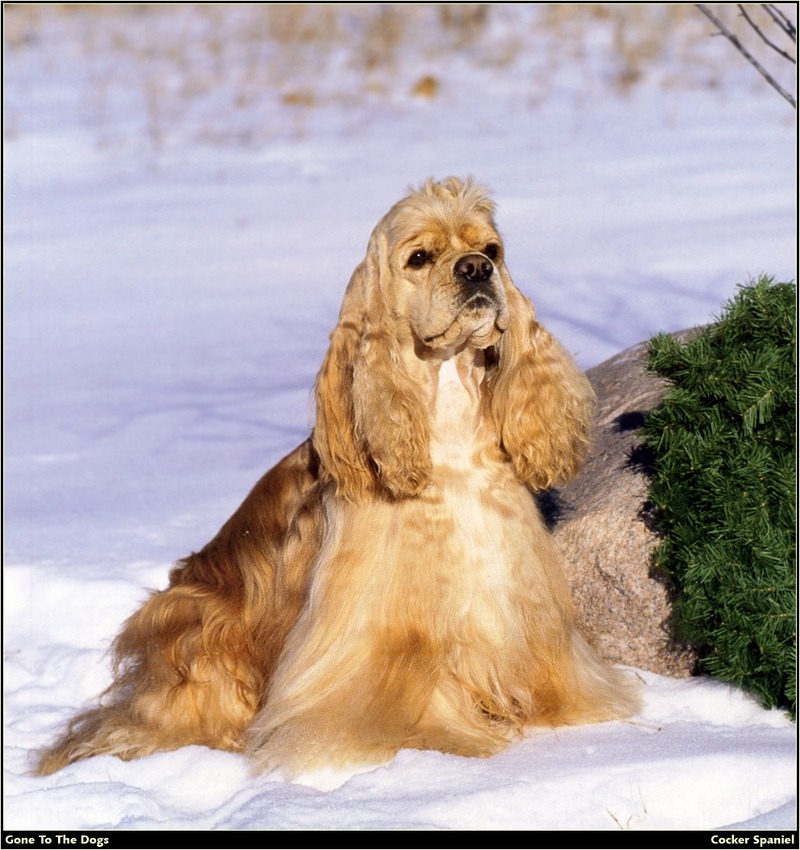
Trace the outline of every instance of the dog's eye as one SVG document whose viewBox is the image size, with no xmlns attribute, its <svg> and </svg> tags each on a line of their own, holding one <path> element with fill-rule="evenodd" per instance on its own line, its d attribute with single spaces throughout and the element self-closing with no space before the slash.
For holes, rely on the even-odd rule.
<svg viewBox="0 0 800 850">
<path fill-rule="evenodd" d="M 498 245 L 494 243 L 490 243 L 485 247 L 483 252 L 490 260 L 495 261 L 499 256 L 500 250 Z"/>
<path fill-rule="evenodd" d="M 433 257 L 426 251 L 422 250 L 418 250 L 411 254 L 411 255 L 407 261 L 407 266 L 414 268 L 420 268 L 432 261 Z"/>
</svg>

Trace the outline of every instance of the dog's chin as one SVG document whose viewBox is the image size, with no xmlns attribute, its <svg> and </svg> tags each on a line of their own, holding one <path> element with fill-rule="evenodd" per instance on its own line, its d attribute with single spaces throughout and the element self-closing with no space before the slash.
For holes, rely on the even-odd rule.
<svg viewBox="0 0 800 850">
<path fill-rule="evenodd" d="M 457 348 L 466 344 L 478 349 L 485 349 L 495 344 L 508 326 L 508 318 L 505 312 L 486 299 L 479 303 L 472 303 L 465 306 L 456 316 L 449 326 L 442 332 L 422 336 L 427 347 L 437 350 Z"/>
</svg>

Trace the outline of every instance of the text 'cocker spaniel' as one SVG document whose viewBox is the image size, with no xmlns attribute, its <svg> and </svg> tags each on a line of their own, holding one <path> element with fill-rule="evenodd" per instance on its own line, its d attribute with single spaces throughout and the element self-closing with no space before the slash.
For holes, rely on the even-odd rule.
<svg viewBox="0 0 800 850">
<path fill-rule="evenodd" d="M 632 714 L 639 700 L 630 679 L 599 659 L 577 631 L 572 603 L 556 548 L 540 517 L 531 491 L 547 488 L 575 473 L 586 451 L 593 395 L 585 376 L 537 320 L 531 304 L 511 282 L 488 195 L 469 181 L 429 182 L 393 207 L 376 227 L 348 288 L 316 386 L 316 423 L 311 437 L 265 475 L 211 543 L 173 568 L 168 589 L 155 593 L 125 624 L 114 644 L 115 678 L 99 705 L 75 717 L 59 741 L 39 756 L 38 771 L 45 774 L 93 754 L 113 754 L 125 759 L 193 744 L 247 753 L 257 768 L 293 777 L 331 768 L 356 769 L 387 762 L 402 748 L 434 749 L 468 756 L 490 756 L 531 726 L 603 721 Z"/>
</svg>

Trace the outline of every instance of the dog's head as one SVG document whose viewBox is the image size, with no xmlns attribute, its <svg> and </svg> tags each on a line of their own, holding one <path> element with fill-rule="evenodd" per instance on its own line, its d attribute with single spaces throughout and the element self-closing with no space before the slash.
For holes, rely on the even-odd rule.
<svg viewBox="0 0 800 850">
<path fill-rule="evenodd" d="M 322 474 L 346 499 L 377 492 L 396 498 L 418 495 L 429 481 L 432 399 L 408 365 L 445 358 L 468 347 L 490 353 L 480 359 L 488 365 L 482 387 L 499 447 L 508 455 L 521 481 L 541 489 L 573 473 L 584 453 L 592 393 L 587 381 L 535 317 L 532 304 L 515 286 L 505 266 L 503 244 L 494 223 L 494 205 L 485 192 L 470 181 L 449 178 L 439 183 L 430 181 L 394 206 L 374 228 L 365 257 L 353 273 L 317 384 L 317 418 L 313 441 L 320 457 Z"/>
<path fill-rule="evenodd" d="M 421 343 L 433 349 L 450 349 L 467 343 L 481 349 L 493 345 L 509 325 L 509 308 L 503 280 L 503 243 L 493 220 L 494 206 L 483 191 L 472 184 L 451 178 L 440 183 L 428 182 L 421 189 L 395 205 L 379 224 L 371 241 L 379 255 L 385 253 L 388 268 L 378 277 L 384 298 L 397 317 L 403 317 Z"/>
</svg>

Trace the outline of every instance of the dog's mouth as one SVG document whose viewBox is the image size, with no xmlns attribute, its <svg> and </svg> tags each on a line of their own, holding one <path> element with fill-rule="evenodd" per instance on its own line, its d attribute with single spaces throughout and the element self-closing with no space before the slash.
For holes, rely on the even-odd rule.
<svg viewBox="0 0 800 850">
<path fill-rule="evenodd" d="M 430 348 L 439 349 L 449 348 L 466 343 L 480 349 L 485 349 L 496 343 L 509 324 L 508 312 L 504 303 L 500 303 L 491 295 L 482 292 L 476 293 L 465 299 L 448 325 L 441 331 L 422 335 L 423 342 Z"/>
</svg>

